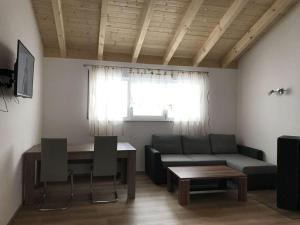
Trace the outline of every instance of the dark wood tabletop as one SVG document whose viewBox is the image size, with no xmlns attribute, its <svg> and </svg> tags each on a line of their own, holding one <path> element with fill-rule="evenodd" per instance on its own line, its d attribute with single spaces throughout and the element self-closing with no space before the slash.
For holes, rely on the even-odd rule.
<svg viewBox="0 0 300 225">
<path fill-rule="evenodd" d="M 246 176 L 245 174 L 229 167 L 223 165 L 219 165 L 217 166 L 198 166 L 178 167 L 168 167 L 168 170 L 181 179 L 203 179 L 227 178 L 242 177 Z"/>
<path fill-rule="evenodd" d="M 68 152 L 90 152 L 94 151 L 94 143 L 88 143 L 86 144 L 68 144 L 67 149 Z M 117 151 L 136 151 L 136 150 L 130 143 L 126 142 L 118 142 L 117 147 Z M 41 145 L 39 144 L 34 146 L 24 153 L 40 153 L 41 149 Z"/>
</svg>

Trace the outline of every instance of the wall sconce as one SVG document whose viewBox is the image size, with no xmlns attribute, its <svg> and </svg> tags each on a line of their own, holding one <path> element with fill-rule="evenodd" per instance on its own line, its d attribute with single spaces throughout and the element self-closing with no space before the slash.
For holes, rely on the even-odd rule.
<svg viewBox="0 0 300 225">
<path fill-rule="evenodd" d="M 273 90 L 273 89 L 268 92 L 269 95 L 275 94 L 280 95 L 287 94 L 287 93 L 289 90 L 288 89 L 280 88 L 276 90 Z"/>
</svg>

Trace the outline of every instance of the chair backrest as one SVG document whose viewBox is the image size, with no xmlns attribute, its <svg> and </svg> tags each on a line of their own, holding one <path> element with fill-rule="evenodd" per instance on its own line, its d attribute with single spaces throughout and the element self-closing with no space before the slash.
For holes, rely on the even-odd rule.
<svg viewBox="0 0 300 225">
<path fill-rule="evenodd" d="M 40 178 L 42 182 L 52 182 L 67 181 L 68 177 L 68 166 L 67 143 L 67 139 L 65 138 L 42 138 L 41 141 L 41 171 Z"/>
<path fill-rule="evenodd" d="M 94 150 L 93 167 L 93 175 L 96 176 L 112 176 L 116 175 L 117 171 L 117 136 L 95 136 Z"/>
</svg>

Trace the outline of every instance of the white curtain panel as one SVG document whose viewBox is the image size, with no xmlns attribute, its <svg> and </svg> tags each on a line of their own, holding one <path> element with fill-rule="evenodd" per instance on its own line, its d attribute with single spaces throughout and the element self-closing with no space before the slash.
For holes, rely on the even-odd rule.
<svg viewBox="0 0 300 225">
<path fill-rule="evenodd" d="M 90 133 L 92 136 L 97 135 L 122 135 L 123 131 L 123 119 L 127 114 L 127 96 L 123 94 L 127 92 L 127 83 L 122 80 L 122 73 L 121 69 L 117 68 L 107 67 L 92 67 L 90 71 L 89 80 L 89 117 Z"/>
<path fill-rule="evenodd" d="M 171 117 L 175 118 L 174 119 L 173 132 L 176 134 L 193 136 L 197 136 L 206 135 L 209 131 L 208 99 L 209 90 L 208 79 L 208 73 L 190 72 L 181 72 L 176 76 L 177 81 L 174 89 L 172 93 L 174 99 L 173 104 L 173 108 Z"/>
</svg>

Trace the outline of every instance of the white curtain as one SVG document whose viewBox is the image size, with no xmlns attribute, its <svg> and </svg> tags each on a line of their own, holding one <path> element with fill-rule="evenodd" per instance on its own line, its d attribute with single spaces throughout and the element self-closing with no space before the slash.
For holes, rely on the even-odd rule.
<svg viewBox="0 0 300 225">
<path fill-rule="evenodd" d="M 145 112 L 151 113 L 152 116 L 157 116 L 163 111 L 167 113 L 167 116 L 173 120 L 173 130 L 174 134 L 197 136 L 208 134 L 209 125 L 208 106 L 208 74 L 204 72 L 190 72 L 170 71 L 162 72 L 154 70 L 149 70 L 133 69 L 130 71 L 131 95 L 130 104 L 134 114 L 141 114 Z"/>
<path fill-rule="evenodd" d="M 123 131 L 123 119 L 127 114 L 127 102 L 128 100 L 126 95 L 128 86 L 127 87 L 127 82 L 122 79 L 122 73 L 121 69 L 117 68 L 109 67 L 92 67 L 90 71 L 89 78 L 89 117 L 90 133 L 92 136 L 97 135 L 122 135 Z"/>
<path fill-rule="evenodd" d="M 177 81 L 172 92 L 173 96 L 173 107 L 170 116 L 174 118 L 173 132 L 177 134 L 184 135 L 196 136 L 205 135 L 208 133 L 209 126 L 208 105 L 208 77 L 207 73 L 191 72 L 179 72 L 176 78 Z"/>
</svg>

